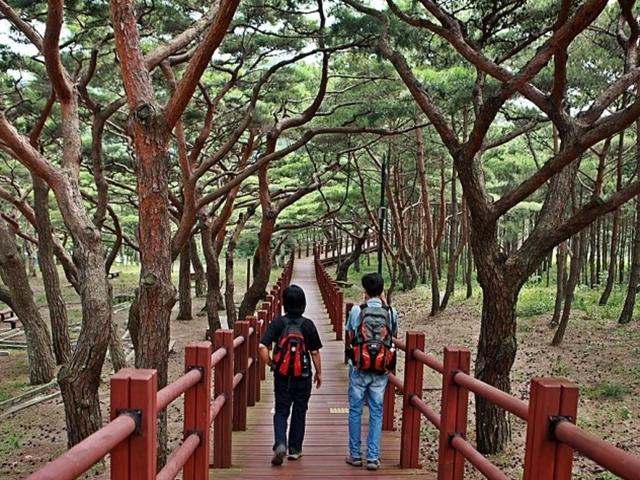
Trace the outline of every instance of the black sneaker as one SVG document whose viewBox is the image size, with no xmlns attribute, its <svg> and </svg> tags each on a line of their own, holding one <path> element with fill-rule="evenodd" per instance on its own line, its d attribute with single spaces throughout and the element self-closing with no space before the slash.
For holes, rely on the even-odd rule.
<svg viewBox="0 0 640 480">
<path fill-rule="evenodd" d="M 278 444 L 274 450 L 274 454 L 271 461 L 272 465 L 282 465 L 283 461 L 283 460 L 286 455 L 287 450 L 285 445 L 281 444 Z"/>
<path fill-rule="evenodd" d="M 298 451 L 294 449 L 290 449 L 287 458 L 290 460 L 298 460 L 302 455 L 302 451 Z"/>
<path fill-rule="evenodd" d="M 380 466 L 380 460 L 378 459 L 371 460 L 367 459 L 366 464 L 367 471 L 368 470 L 378 470 Z"/>
<path fill-rule="evenodd" d="M 355 457 L 353 457 L 350 455 L 346 457 L 346 463 L 352 466 L 357 467 L 362 467 L 363 463 L 361 458 Z"/>
</svg>

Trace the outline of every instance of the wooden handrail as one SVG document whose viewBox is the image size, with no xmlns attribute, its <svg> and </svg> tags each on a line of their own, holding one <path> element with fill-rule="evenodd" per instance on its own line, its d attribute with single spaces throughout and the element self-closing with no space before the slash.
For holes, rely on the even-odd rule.
<svg viewBox="0 0 640 480">
<path fill-rule="evenodd" d="M 193 433 L 186 438 L 181 446 L 177 448 L 169 458 L 166 464 L 156 477 L 157 480 L 173 480 L 184 466 L 189 459 L 193 454 L 200 444 L 200 435 Z"/>
<path fill-rule="evenodd" d="M 423 400 L 418 397 L 414 395 L 410 399 L 411 404 L 419 411 L 439 430 L 441 424 L 440 415 L 428 406 Z"/>
<path fill-rule="evenodd" d="M 226 348 L 222 347 L 214 351 L 214 352 L 211 357 L 211 362 L 212 368 L 214 367 L 224 359 L 227 354 L 227 352 Z"/>
<path fill-rule="evenodd" d="M 457 435 L 453 435 L 450 440 L 451 446 L 458 451 L 479 471 L 487 478 L 490 480 L 510 480 L 498 467 L 493 464 L 480 453 L 467 441 L 461 436 Z"/>
<path fill-rule="evenodd" d="M 226 397 L 223 393 L 222 395 L 220 395 L 212 402 L 211 407 L 211 424 L 214 421 L 224 406 L 226 402 Z"/>
<path fill-rule="evenodd" d="M 400 463 L 402 468 L 418 467 L 419 450 L 416 446 L 419 439 L 420 421 L 414 412 L 424 415 L 440 432 L 438 480 L 463 480 L 465 458 L 489 479 L 507 479 L 501 471 L 465 440 L 467 419 L 468 394 L 471 392 L 527 421 L 527 433 L 524 480 L 567 480 L 571 478 L 572 449 L 576 450 L 615 474 L 625 479 L 640 480 L 640 457 L 631 454 L 581 429 L 574 424 L 577 410 L 577 387 L 562 379 L 532 379 L 530 399 L 526 402 L 469 375 L 470 354 L 467 348 L 444 348 L 444 363 L 417 346 L 424 343 L 424 332 L 408 332 L 406 340 L 394 338 L 393 343 L 397 350 L 411 353 L 405 357 L 405 381 L 400 380 L 394 373 L 390 373 L 384 408 L 383 428 L 393 429 L 393 416 L 394 389 L 403 394 L 402 442 Z M 335 329 L 335 304 L 338 298 L 338 290 L 322 262 L 322 256 L 328 257 L 329 248 L 333 252 L 336 247 L 325 243 L 313 245 L 314 265 L 320 290 Z M 424 365 L 443 375 L 441 410 L 440 415 L 420 398 L 422 390 L 422 369 Z M 344 312 L 348 313 L 353 304 L 347 304 Z M 550 437 L 549 432 L 553 432 L 555 437 Z"/>
<path fill-rule="evenodd" d="M 196 369 L 193 369 L 162 389 L 157 394 L 157 412 L 163 411 L 166 407 L 192 387 L 202 380 L 204 373 Z"/>
<path fill-rule="evenodd" d="M 442 374 L 444 369 L 443 364 L 434 357 L 420 350 L 414 350 L 412 354 L 414 359 L 420 362 L 434 370 Z"/>
<path fill-rule="evenodd" d="M 249 352 L 250 346 L 257 351 L 258 338 L 281 308 L 281 290 L 290 283 L 293 267 L 294 257 L 293 251 L 273 290 L 274 294 L 258 313 L 258 318 L 252 317 L 249 322 L 238 322 L 241 334 L 235 336 L 231 330 L 218 330 L 214 335 L 217 347 L 213 350 L 210 342 L 198 342 L 187 345 L 185 349 L 185 374 L 158 391 L 156 370 L 122 369 L 111 378 L 111 421 L 99 430 L 28 477 L 29 480 L 72 480 L 82 474 L 111 451 L 111 478 L 119 480 L 173 479 L 182 468 L 184 480 L 204 480 L 209 478 L 210 425 L 214 424 L 214 466 L 228 469 L 231 465 L 231 436 L 234 407 L 246 424 L 247 392 L 247 377 L 253 377 L 252 402 L 259 401 L 259 380 L 265 377 L 257 372 L 264 369 L 255 352 Z M 181 446 L 173 452 L 164 468 L 156 476 L 156 415 L 181 395 L 185 395 L 184 408 L 184 425 L 185 439 Z M 211 401 L 212 369 L 215 374 L 215 400 Z M 237 395 L 237 401 L 232 401 L 234 387 L 246 393 Z M 238 370 L 234 375 L 234 365 Z"/>
<path fill-rule="evenodd" d="M 107 424 L 101 429 L 88 437 L 28 477 L 27 480 L 73 480 L 85 472 L 112 450 L 115 446 L 131 435 L 136 429 L 137 422 L 133 415 L 128 413 L 123 413 Z"/>
<path fill-rule="evenodd" d="M 458 371 L 453 373 L 453 379 L 456 384 L 467 389 L 472 392 L 490 401 L 496 405 L 514 414 L 524 420 L 528 420 L 529 408 L 528 403 L 492 386 L 474 378 L 463 372 Z"/>
<path fill-rule="evenodd" d="M 564 418 L 560 418 L 551 429 L 557 440 L 580 452 L 584 455 L 610 471 L 616 475 L 626 479 L 640 479 L 640 458 L 609 443 L 585 431 L 568 420 Z"/>
</svg>

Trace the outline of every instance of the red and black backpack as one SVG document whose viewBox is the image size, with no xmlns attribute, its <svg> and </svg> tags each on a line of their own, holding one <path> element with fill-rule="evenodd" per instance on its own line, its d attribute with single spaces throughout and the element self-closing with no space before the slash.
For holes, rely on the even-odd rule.
<svg viewBox="0 0 640 480">
<path fill-rule="evenodd" d="M 355 332 L 352 340 L 353 358 L 354 365 L 360 370 L 379 374 L 386 373 L 395 368 L 396 354 L 392 341 L 392 332 L 389 307 L 385 305 L 379 307 L 361 304 L 360 323 Z"/>
<path fill-rule="evenodd" d="M 285 324 L 282 332 L 275 346 L 273 355 L 274 371 L 281 375 L 291 377 L 304 377 L 310 375 L 310 370 L 309 359 L 301 326 L 305 320 L 303 317 L 291 318 L 285 316 L 283 320 Z"/>
</svg>

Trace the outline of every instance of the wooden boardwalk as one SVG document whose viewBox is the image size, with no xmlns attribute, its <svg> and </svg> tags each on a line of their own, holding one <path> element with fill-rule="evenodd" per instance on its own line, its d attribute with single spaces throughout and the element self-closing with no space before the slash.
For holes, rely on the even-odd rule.
<svg viewBox="0 0 640 480">
<path fill-rule="evenodd" d="M 261 385 L 261 402 L 248 409 L 247 431 L 233 433 L 233 467 L 229 469 L 215 469 L 211 471 L 211 478 L 224 478 L 240 480 L 250 480 L 294 477 L 323 479 L 340 478 L 374 477 L 381 480 L 414 478 L 429 479 L 436 478 L 423 470 L 399 470 L 400 432 L 383 432 L 381 454 L 382 467 L 376 472 L 350 466 L 345 463 L 348 439 L 347 414 L 347 371 L 343 361 L 343 343 L 336 341 L 315 278 L 313 258 L 296 259 L 291 283 L 297 284 L 304 289 L 307 299 L 306 316 L 314 320 L 320 333 L 324 346 L 321 351 L 323 368 L 323 385 L 319 390 L 313 389 L 308 411 L 303 457 L 296 461 L 285 460 L 283 466 L 275 467 L 271 465 L 273 438 L 272 416 L 273 412 L 273 383 L 270 375 Z M 363 417 L 363 449 L 366 445 L 366 437 L 368 413 L 366 408 Z"/>
</svg>

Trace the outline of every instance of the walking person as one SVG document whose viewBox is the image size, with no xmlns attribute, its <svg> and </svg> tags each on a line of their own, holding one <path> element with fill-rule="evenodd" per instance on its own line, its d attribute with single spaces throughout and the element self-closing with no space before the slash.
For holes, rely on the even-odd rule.
<svg viewBox="0 0 640 480">
<path fill-rule="evenodd" d="M 350 347 L 347 352 L 349 359 L 349 383 L 348 390 L 349 412 L 348 420 L 349 432 L 349 452 L 345 462 L 358 468 L 363 465 L 361 446 L 361 422 L 364 403 L 368 402 L 369 414 L 369 426 L 366 445 L 366 469 L 377 470 L 380 466 L 380 449 L 384 396 L 388 380 L 388 374 L 395 366 L 395 350 L 392 343 L 392 337 L 397 335 L 397 312 L 384 302 L 384 280 L 379 273 L 371 273 L 362 276 L 362 284 L 364 291 L 364 304 L 352 307 L 345 328 L 351 339 Z"/>
<path fill-rule="evenodd" d="M 320 349 L 322 345 L 317 329 L 313 321 L 303 316 L 306 306 L 306 299 L 303 289 L 296 285 L 291 285 L 283 291 L 282 297 L 285 314 L 273 320 L 260 341 L 259 352 L 262 361 L 270 366 L 274 374 L 275 410 L 273 418 L 275 440 L 273 448 L 274 454 L 271 461 L 272 465 L 282 465 L 288 446 L 288 460 L 297 460 L 301 457 L 305 430 L 306 413 L 312 388 L 312 362 L 315 372 L 313 379 L 317 389 L 322 385 Z M 270 356 L 269 349 L 275 341 L 273 356 Z M 291 420 L 287 439 L 287 423 L 291 413 Z"/>
</svg>

